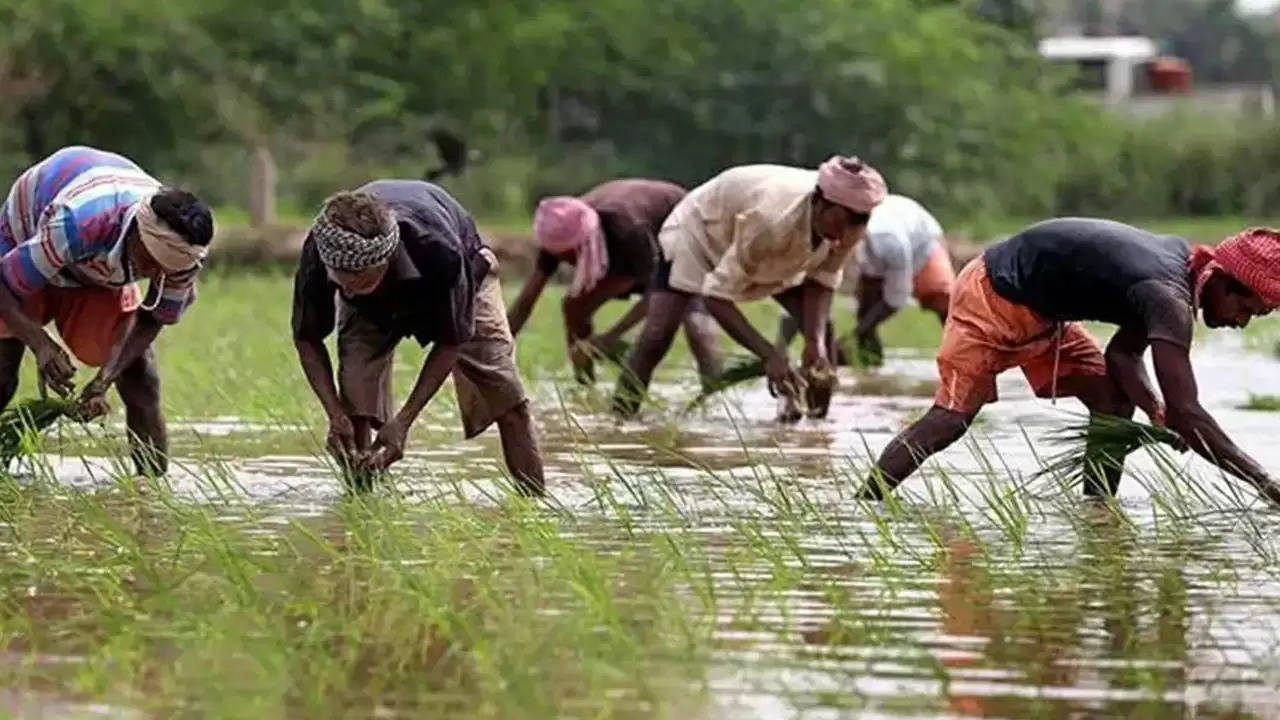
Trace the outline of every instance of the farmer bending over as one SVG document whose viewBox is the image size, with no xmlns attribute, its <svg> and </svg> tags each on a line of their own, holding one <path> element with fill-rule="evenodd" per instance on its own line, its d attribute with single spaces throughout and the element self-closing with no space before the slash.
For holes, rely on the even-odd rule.
<svg viewBox="0 0 1280 720">
<path fill-rule="evenodd" d="M 1254 486 L 1273 502 L 1280 503 L 1280 489 L 1255 461 L 1238 448 L 1200 404 L 1189 354 L 1197 308 L 1209 327 L 1244 327 L 1252 318 L 1280 307 L 1280 234 L 1273 230 L 1249 229 L 1215 247 L 1197 246 L 1193 250 L 1179 237 L 1159 236 L 1121 223 L 1094 219 L 1059 219 L 1042 222 L 991 248 L 960 272 L 937 361 L 941 380 L 933 408 L 889 444 L 862 492 L 877 500 L 916 470 L 924 459 L 959 440 L 984 404 L 996 401 L 996 376 L 1007 368 L 1020 367 L 1039 397 L 1079 397 L 1091 412 L 1130 417 L 1136 405 L 1156 423 L 1171 428 L 1197 453 Z M 1122 470 L 1117 462 L 1102 478 L 1087 478 L 1084 492 L 1091 497 L 1116 494 Z M 1080 320 L 1102 321 L 1120 326 L 1104 353 Z M 1154 390 L 1141 358 L 1150 346 L 1163 402 Z"/>
<path fill-rule="evenodd" d="M 167 433 L 160 405 L 160 381 L 152 344 L 164 326 L 174 324 L 195 299 L 195 279 L 212 237 L 213 223 L 209 209 L 191 193 L 164 187 L 127 158 L 111 153 L 79 146 L 61 149 L 25 172 L 15 182 L 0 213 L 0 407 L 7 406 L 15 394 L 25 345 L 36 355 L 42 380 L 61 396 L 70 395 L 76 370 L 67 352 L 43 328 L 52 322 L 71 355 L 99 372 L 79 393 L 80 415 L 87 419 L 107 412 L 105 394 L 114 384 L 124 405 L 133 459 L 138 474 L 162 474 L 167 468 Z M 144 278 L 151 282 L 144 298 L 135 284 Z"/>
<path fill-rule="evenodd" d="M 292 330 L 303 371 L 329 419 L 327 445 L 342 463 L 363 469 L 382 470 L 403 457 L 408 430 L 451 372 L 466 437 L 472 438 L 497 422 L 507 466 L 522 493 L 539 494 L 543 489 L 543 468 L 524 390 L 515 365 L 514 341 L 508 327 L 494 255 L 481 241 L 470 215 L 444 190 L 427 182 L 383 180 L 328 198 L 305 240 L 295 280 Z M 390 413 L 392 368 L 396 345 L 409 336 L 430 349 L 410 395 L 397 413 Z M 324 340 L 334 329 L 336 316 L 338 361 L 337 386 Z"/>
<path fill-rule="evenodd" d="M 833 289 L 839 284 L 842 267 L 865 228 L 870 211 L 886 196 L 886 184 L 878 172 L 858 159 L 835 156 L 816 171 L 772 165 L 741 166 L 727 170 L 686 195 L 666 220 L 659 237 L 661 254 L 649 298 L 644 328 L 615 394 L 614 409 L 625 416 L 635 414 L 655 368 L 668 349 L 691 301 L 702 296 L 710 313 L 736 341 L 764 360 L 770 390 L 792 398 L 804 382 L 790 365 L 784 350 L 775 347 L 750 325 L 735 303 L 772 296 L 800 323 L 805 341 L 803 369 L 830 368 L 829 313 Z"/>
<path fill-rule="evenodd" d="M 534 234 L 540 248 L 535 269 L 507 317 L 514 333 L 520 333 L 537 300 L 561 261 L 574 265 L 574 276 L 562 304 L 569 356 L 581 383 L 594 380 L 593 354 L 618 347 L 623 335 L 643 319 L 657 252 L 657 234 L 667 216 L 685 194 L 684 188 L 667 182 L 638 179 L 625 179 L 606 182 L 580 197 L 547 197 L 540 202 L 534 216 Z M 707 379 L 719 373 L 713 324 L 699 303 L 691 308 L 682 323 L 701 375 Z M 592 316 L 608 299 L 625 299 L 634 293 L 642 296 L 616 324 L 601 334 L 593 335 Z"/>
<path fill-rule="evenodd" d="M 859 274 L 857 285 L 857 324 L 854 334 L 857 348 L 875 360 L 883 356 L 883 347 L 878 334 L 879 326 L 907 304 L 913 296 L 922 307 L 935 313 L 941 322 L 945 323 L 955 275 L 940 224 L 921 204 L 906 196 L 890 194 L 871 213 L 864 242 L 858 244 L 855 253 Z M 789 343 L 796 331 L 794 324 L 783 319 L 782 342 Z"/>
</svg>

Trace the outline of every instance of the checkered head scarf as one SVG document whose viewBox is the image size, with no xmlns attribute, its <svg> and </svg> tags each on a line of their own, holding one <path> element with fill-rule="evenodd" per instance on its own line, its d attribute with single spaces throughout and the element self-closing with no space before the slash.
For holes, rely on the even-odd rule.
<svg viewBox="0 0 1280 720">
<path fill-rule="evenodd" d="M 1272 309 L 1280 307 L 1280 231 L 1270 228 L 1250 228 L 1224 240 L 1215 247 L 1201 245 L 1193 248 L 1188 263 L 1190 269 L 1195 278 L 1195 298 L 1197 302 L 1213 270 L 1221 270 L 1234 277 L 1256 294 Z"/>
<path fill-rule="evenodd" d="M 399 227 L 390 212 L 383 210 L 379 200 L 367 194 L 351 193 L 342 193 L 328 199 L 324 207 L 313 223 L 310 234 L 314 240 L 322 262 L 328 267 L 339 270 L 357 271 L 387 262 L 399 244 Z M 356 203 L 365 202 L 370 203 L 369 212 L 379 216 L 376 224 L 380 226 L 378 234 L 370 235 L 356 232 L 340 225 L 331 218 L 331 210 L 336 202 Z"/>
</svg>

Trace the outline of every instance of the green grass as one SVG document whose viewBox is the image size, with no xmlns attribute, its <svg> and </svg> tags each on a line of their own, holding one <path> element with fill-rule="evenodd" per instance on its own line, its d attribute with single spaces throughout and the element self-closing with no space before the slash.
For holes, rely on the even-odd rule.
<svg viewBox="0 0 1280 720">
<path fill-rule="evenodd" d="M 1258 218 L 1238 216 L 1206 216 L 1199 217 L 1143 218 L 1112 218 L 1153 232 L 1180 236 L 1194 243 L 1213 244 L 1248 227 L 1263 226 L 1280 227 L 1280 218 Z M 946 218 L 940 218 L 948 233 L 965 238 L 974 243 L 983 244 L 1002 239 L 1046 218 L 1030 217 L 989 217 L 947 223 Z"/>
<path fill-rule="evenodd" d="M 1280 411 L 1280 395 L 1268 394 L 1260 394 L 1250 393 L 1246 402 L 1240 406 L 1240 409 L 1262 411 Z"/>
</svg>

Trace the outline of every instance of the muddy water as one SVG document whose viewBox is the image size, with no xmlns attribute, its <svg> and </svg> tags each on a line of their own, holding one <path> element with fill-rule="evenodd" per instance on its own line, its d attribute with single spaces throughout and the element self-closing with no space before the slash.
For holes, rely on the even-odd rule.
<svg viewBox="0 0 1280 720">
<path fill-rule="evenodd" d="M 653 533 L 692 519 L 713 568 L 721 569 L 706 717 L 1280 717 L 1280 580 L 1273 558 L 1280 557 L 1280 520 L 1273 512 L 1237 510 L 1241 501 L 1207 464 L 1188 458 L 1176 458 L 1211 490 L 1183 504 L 1173 530 L 1148 488 L 1160 487 L 1154 459 L 1137 457 L 1120 495 L 1126 518 L 1051 497 L 1029 501 L 1030 518 L 1023 529 L 1010 529 L 980 496 L 1030 478 L 1043 435 L 1081 408 L 1068 400 L 1056 406 L 1033 398 L 1016 372 L 1000 379 L 1001 402 L 987 409 L 970 439 L 942 454 L 905 487 L 910 517 L 894 518 L 851 499 L 870 459 L 911 417 L 928 407 L 934 365 L 925 357 L 898 353 L 876 376 L 845 376 L 828 419 L 782 429 L 772 422 L 773 402 L 759 385 L 729 392 L 710 408 L 683 418 L 656 410 L 638 422 L 617 424 L 607 414 L 584 411 L 604 399 L 557 392 L 550 384 L 535 388 L 550 486 L 557 503 L 601 518 L 581 532 L 605 551 L 627 540 L 612 531 L 611 516 L 622 507 Z M 1249 394 L 1280 387 L 1280 363 L 1216 339 L 1195 353 L 1204 403 L 1232 436 L 1267 466 L 1280 470 L 1280 444 L 1273 441 L 1280 415 L 1236 410 Z M 342 494 L 331 468 L 311 454 L 237 458 L 214 470 L 176 469 L 174 486 L 199 497 L 213 481 L 289 515 L 320 515 Z M 408 494 L 454 493 L 480 503 L 501 465 L 493 432 L 473 443 L 452 441 L 415 449 L 398 470 L 397 488 Z M 102 461 L 50 458 L 60 477 L 73 484 L 103 483 L 113 472 Z M 974 532 L 962 532 L 955 518 L 931 509 L 930 491 L 948 482 L 962 491 L 958 504 Z M 686 398 L 688 383 L 668 382 L 655 390 L 675 408 Z M 775 483 L 801 493 L 804 509 L 780 506 Z M 658 485 L 681 514 L 652 511 Z M 242 432 L 232 421 L 199 425 L 201 432 Z M 424 428 L 433 437 L 451 437 L 457 426 L 441 422 Z M 765 553 L 772 536 L 787 547 Z"/>
</svg>

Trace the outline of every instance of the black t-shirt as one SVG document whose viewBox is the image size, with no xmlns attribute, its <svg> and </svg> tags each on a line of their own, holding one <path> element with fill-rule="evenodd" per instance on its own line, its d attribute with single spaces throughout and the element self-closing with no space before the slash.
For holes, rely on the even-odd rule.
<svg viewBox="0 0 1280 720">
<path fill-rule="evenodd" d="M 1092 320 L 1111 323 L 1127 328 L 1141 328 L 1147 338 L 1164 340 L 1184 346 L 1190 346 L 1194 319 L 1188 264 L 1189 246 L 1182 238 L 1156 235 L 1118 222 L 1097 219 L 1067 218 L 1044 221 L 985 251 L 983 256 L 993 288 L 1002 297 L 1030 308 L 1054 321 Z"/>
<path fill-rule="evenodd" d="M 442 188 L 423 181 L 384 180 L 370 183 L 357 190 L 376 196 L 389 206 L 398 223 L 401 245 L 384 280 L 373 293 L 343 300 L 380 329 L 405 337 L 411 335 L 423 346 L 433 342 L 462 345 L 473 333 L 476 291 L 489 268 L 476 227 L 468 212 Z M 313 239 L 309 236 L 304 243 L 295 279 L 292 320 L 294 339 L 320 341 L 329 335 L 335 327 L 337 286 L 329 280 Z M 399 253 L 407 254 L 408 264 L 396 261 L 405 259 Z"/>
<path fill-rule="evenodd" d="M 686 193 L 684 188 L 668 182 L 639 179 L 623 179 L 604 183 L 579 198 L 595 210 L 600 218 L 608 256 L 606 275 L 633 278 L 635 283 L 628 292 L 643 293 L 651 279 L 658 250 L 657 235 L 666 218 Z M 544 250 L 539 252 L 536 263 L 538 270 L 547 275 L 554 274 L 562 259 Z"/>
</svg>

